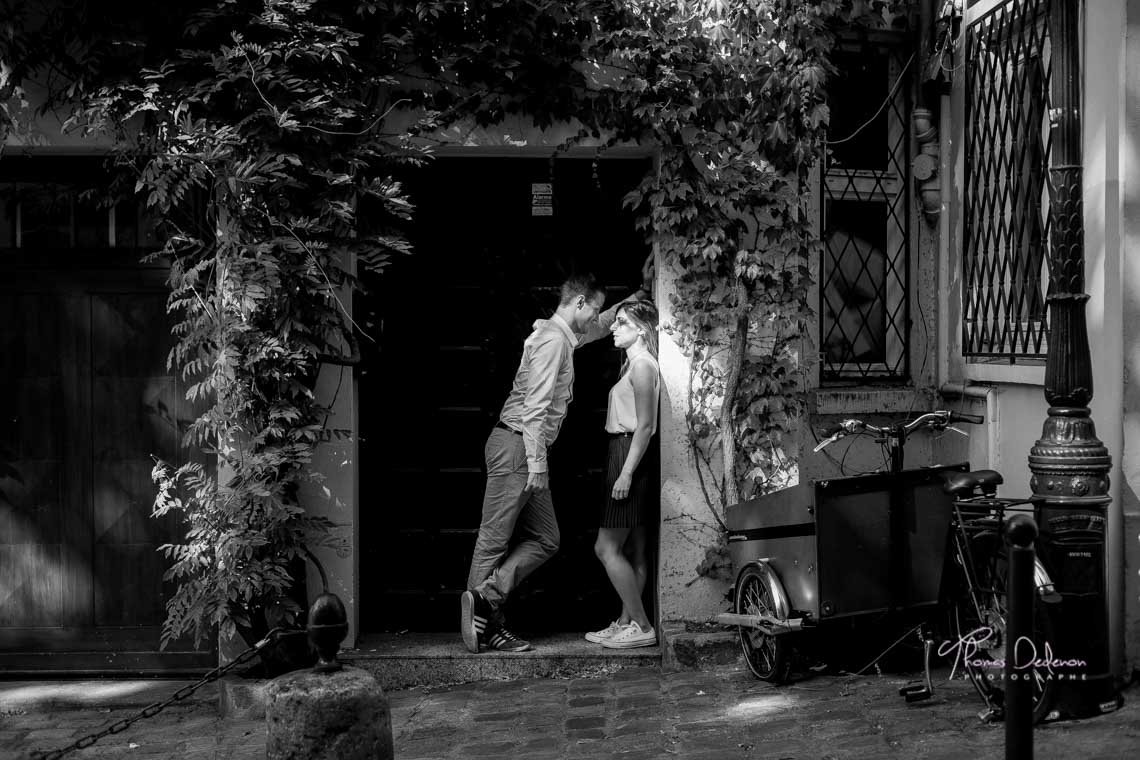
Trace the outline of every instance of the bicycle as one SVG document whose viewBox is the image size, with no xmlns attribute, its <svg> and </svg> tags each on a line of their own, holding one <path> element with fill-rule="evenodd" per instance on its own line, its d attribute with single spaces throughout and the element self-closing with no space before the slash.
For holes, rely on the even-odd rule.
<svg viewBox="0 0 1140 760">
<path fill-rule="evenodd" d="M 947 480 L 946 491 L 954 496 L 953 557 L 959 572 L 955 577 L 959 585 L 950 592 L 951 627 L 954 635 L 952 646 L 971 648 L 986 656 L 984 660 L 966 656 L 960 658 L 968 676 L 987 706 L 980 717 L 996 721 L 1004 716 L 1003 689 L 999 686 L 1006 654 L 1007 583 L 1009 550 L 1004 531 L 1005 522 L 1018 513 L 1030 513 L 1038 525 L 1042 524 L 1043 498 L 996 498 L 996 487 L 1002 483 L 1001 475 L 991 470 L 980 470 Z M 1061 601 L 1043 561 L 1043 540 L 1039 537 L 1035 544 L 1036 554 L 1034 572 L 1035 597 L 1033 631 L 1028 642 L 1018 648 L 1033 660 L 1051 659 L 1049 647 L 1054 638 L 1054 614 L 1051 607 Z M 1032 665 L 1024 675 L 1031 675 L 1034 683 L 1033 722 L 1037 723 L 1051 715 L 1055 694 L 1052 667 Z M 969 655 L 967 651 L 957 650 L 956 654 Z M 1025 663 L 1013 663 L 1017 668 Z"/>
<path fill-rule="evenodd" d="M 721 623 L 736 625 L 747 664 L 756 677 L 778 684 L 789 679 L 796 636 L 844 617 L 859 619 L 874 613 L 915 610 L 926 613 L 919 627 L 924 649 L 924 682 L 904 686 L 899 693 L 909 701 L 925 700 L 934 694 L 929 665 L 937 638 L 939 657 L 954 655 L 955 672 L 959 664 L 987 706 L 980 716 L 991 721 L 1004 716 L 999 664 L 1005 657 L 1006 582 L 1008 554 L 1001 529 L 1007 516 L 1031 510 L 1040 523 L 1041 499 L 999 499 L 995 493 L 1003 477 L 992 469 L 970 472 L 967 464 L 904 469 L 904 449 L 908 436 L 922 428 L 943 431 L 955 423 L 982 424 L 982 416 L 935 410 L 908 422 L 879 426 L 855 419 L 845 420 L 827 431 L 816 452 L 845 436 L 872 433 L 886 450 L 888 470 L 876 473 L 811 482 L 729 508 L 729 549 L 739 570 L 734 588 L 734 612 L 717 616 Z M 1038 551 L 1035 573 L 1037 596 L 1034 633 L 1025 646 L 1026 652 L 1047 653 L 1054 623 L 1048 605 L 1059 600 Z M 1049 715 L 1053 695 L 1052 673 L 1033 666 L 1035 723 Z M 859 588 L 858 579 L 869 579 L 871 588 Z M 847 541 L 835 540 L 845 530 Z"/>
</svg>

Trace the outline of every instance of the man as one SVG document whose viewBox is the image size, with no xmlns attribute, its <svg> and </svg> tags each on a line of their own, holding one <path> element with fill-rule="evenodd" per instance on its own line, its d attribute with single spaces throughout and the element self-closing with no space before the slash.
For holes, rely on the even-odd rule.
<svg viewBox="0 0 1140 760">
<path fill-rule="evenodd" d="M 601 313 L 606 290 L 590 275 L 575 275 L 562 283 L 560 302 L 552 318 L 535 320 L 532 334 L 527 338 L 511 391 L 485 447 L 487 479 L 480 527 L 465 592 L 461 595 L 461 634 L 468 649 L 475 654 L 483 647 L 512 652 L 528 651 L 531 645 L 509 631 L 499 609 L 519 583 L 558 551 L 559 531 L 550 492 L 547 453 L 558 434 L 572 396 L 574 376 L 573 350 L 608 334 L 618 306 Z M 644 286 L 626 301 L 649 293 Z M 642 272 L 648 280 L 651 264 Z M 511 547 L 512 536 L 518 541 Z"/>
</svg>

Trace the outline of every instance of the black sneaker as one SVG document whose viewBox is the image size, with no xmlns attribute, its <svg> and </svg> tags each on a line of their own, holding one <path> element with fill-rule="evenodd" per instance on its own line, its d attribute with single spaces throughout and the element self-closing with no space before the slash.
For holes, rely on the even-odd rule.
<svg viewBox="0 0 1140 760">
<path fill-rule="evenodd" d="M 489 648 L 504 652 L 523 652 L 532 650 L 530 643 L 514 635 L 502 622 L 501 616 L 496 616 L 491 618 L 480 641 Z"/>
<path fill-rule="evenodd" d="M 493 612 L 489 603 L 477 592 L 466 591 L 461 594 L 461 634 L 465 645 L 470 652 L 478 653 Z"/>
</svg>

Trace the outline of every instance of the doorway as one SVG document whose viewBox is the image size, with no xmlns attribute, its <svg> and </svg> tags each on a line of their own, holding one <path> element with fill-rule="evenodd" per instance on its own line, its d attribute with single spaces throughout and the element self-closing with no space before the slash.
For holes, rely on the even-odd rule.
<svg viewBox="0 0 1140 760">
<path fill-rule="evenodd" d="M 416 253 L 391 264 L 358 305 L 358 320 L 370 321 L 377 345 L 358 373 L 360 420 L 360 590 L 362 631 L 437 631 L 454 629 L 480 519 L 484 482 L 483 446 L 505 400 L 534 319 L 549 317 L 557 303 L 559 283 L 572 271 L 591 271 L 608 287 L 607 305 L 626 297 L 640 283 L 640 268 L 650 249 L 621 200 L 651 168 L 651 159 L 451 157 L 437 159 L 406 180 L 417 213 L 410 236 Z M 605 396 L 618 375 L 622 355 L 606 339 L 577 351 L 574 400 L 551 454 L 551 487 L 562 539 L 559 553 L 522 584 L 507 605 L 513 628 L 528 632 L 576 631 L 602 627 L 616 614 L 619 602 L 593 552 L 603 488 Z"/>
</svg>

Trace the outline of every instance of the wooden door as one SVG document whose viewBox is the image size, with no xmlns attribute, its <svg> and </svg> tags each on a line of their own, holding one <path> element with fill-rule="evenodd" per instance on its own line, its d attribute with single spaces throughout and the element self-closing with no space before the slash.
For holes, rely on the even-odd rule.
<svg viewBox="0 0 1140 760">
<path fill-rule="evenodd" d="M 182 384 L 164 369 L 171 340 L 160 271 L 146 272 L 130 266 L 119 269 L 41 269 L 24 266 L 6 269 L 0 291 L 0 508 L 0 668 L 9 671 L 166 672 L 209 668 L 214 654 L 177 645 L 160 654 L 158 646 L 167 592 L 161 577 L 168 564 L 157 546 L 178 539 L 179 527 L 172 518 L 157 520 L 150 516 L 155 489 L 150 477 L 154 457 L 182 460 L 181 430 L 188 417 Z"/>
<path fill-rule="evenodd" d="M 482 448 L 508 394 L 532 322 L 553 313 L 561 281 L 572 270 L 593 271 L 609 288 L 608 304 L 623 298 L 640 283 L 640 268 L 649 250 L 621 201 L 651 166 L 648 160 L 531 159 L 515 158 L 443 158 L 407 180 L 417 211 L 413 255 L 392 264 L 361 304 L 360 320 L 371 323 L 378 342 L 360 377 L 361 606 L 363 631 L 448 630 L 457 626 L 458 596 L 464 587 L 479 522 L 485 478 Z M 552 492 L 562 535 L 561 551 L 518 589 L 507 610 L 519 631 L 581 630 L 604 626 L 621 607 L 593 553 L 603 487 L 605 397 L 620 368 L 621 355 L 607 338 L 577 351 L 574 400 L 551 454 Z M 531 185 L 553 184 L 553 215 L 534 214 L 546 201 Z"/>
</svg>

